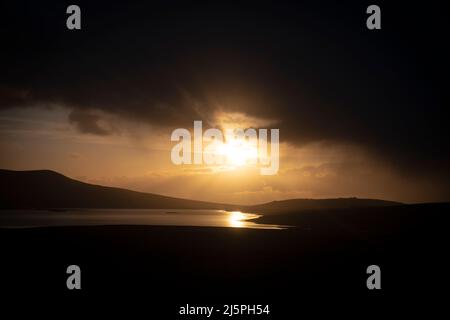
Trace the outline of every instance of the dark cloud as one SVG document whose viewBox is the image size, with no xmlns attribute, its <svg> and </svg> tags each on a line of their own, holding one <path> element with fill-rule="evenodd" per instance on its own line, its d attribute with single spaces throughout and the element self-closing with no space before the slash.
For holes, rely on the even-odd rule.
<svg viewBox="0 0 450 320">
<path fill-rule="evenodd" d="M 2 22 L 2 78 L 0 84 L 0 107 L 24 106 L 59 103 L 74 109 L 68 119 L 83 132 L 107 134 L 108 130 L 99 126 L 100 118 L 89 110 L 99 110 L 154 125 L 171 127 L 190 126 L 193 120 L 210 120 L 215 110 L 245 113 L 252 116 L 279 120 L 282 141 L 289 141 L 299 145 L 315 141 L 334 141 L 359 145 L 387 161 L 400 171 L 449 176 L 447 164 L 450 159 L 448 144 L 449 131 L 444 114 L 448 104 L 447 76 L 442 73 L 448 67 L 447 30 L 445 10 L 437 10 L 444 2 L 430 2 L 417 8 L 407 3 L 378 3 L 382 9 L 382 30 L 370 31 L 365 28 L 365 9 L 370 3 L 329 3 L 279 2 L 275 5 L 264 1 L 243 3 L 219 2 L 198 3 L 157 1 L 149 3 L 139 2 L 79 2 L 82 12 L 82 31 L 68 31 L 65 27 L 65 8 L 71 3 L 64 1 L 20 4 L 20 0 L 1 9 L 10 13 Z"/>
<path fill-rule="evenodd" d="M 83 133 L 89 133 L 99 135 L 107 135 L 111 132 L 101 124 L 101 117 L 97 114 L 87 111 L 83 111 L 74 109 L 69 115 L 69 122 L 75 125 L 78 130 Z"/>
</svg>

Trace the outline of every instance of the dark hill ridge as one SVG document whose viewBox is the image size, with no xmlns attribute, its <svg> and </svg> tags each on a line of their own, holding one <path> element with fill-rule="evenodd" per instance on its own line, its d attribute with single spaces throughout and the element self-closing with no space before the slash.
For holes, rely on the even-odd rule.
<svg viewBox="0 0 450 320">
<path fill-rule="evenodd" d="M 369 207 L 384 207 L 389 206 L 402 205 L 402 203 L 397 202 L 373 199 L 345 198 L 337 198 L 333 199 L 294 199 L 279 201 L 275 201 L 263 204 L 252 206 L 248 206 L 246 209 L 250 211 L 259 212 L 267 214 L 312 210 L 335 209 L 360 208 Z"/>
<path fill-rule="evenodd" d="M 176 198 L 154 194 L 138 192 L 119 188 L 89 184 L 72 179 L 53 171 L 48 170 L 22 171 L 0 170 L 0 208 L 15 208 L 26 209 L 35 208 L 39 209 L 52 208 L 143 208 L 150 209 L 154 208 L 163 209 L 180 208 L 187 209 L 222 209 L 233 208 L 229 205 L 199 201 Z"/>
<path fill-rule="evenodd" d="M 312 200 L 314 199 L 297 199 L 271 202 L 253 206 L 242 206 L 184 199 L 134 191 L 118 188 L 89 184 L 72 179 L 53 171 L 48 170 L 16 171 L 0 169 L 0 209 L 38 209 L 61 208 L 113 208 L 146 209 L 210 209 L 241 210 L 249 212 L 261 212 L 266 214 L 293 211 L 319 209 L 366 207 L 399 205 L 399 203 L 379 200 L 350 198 Z"/>
</svg>

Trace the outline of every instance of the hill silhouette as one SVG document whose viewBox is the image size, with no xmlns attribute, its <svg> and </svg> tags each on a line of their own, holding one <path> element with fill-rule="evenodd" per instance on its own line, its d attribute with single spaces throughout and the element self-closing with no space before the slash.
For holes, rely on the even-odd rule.
<svg viewBox="0 0 450 320">
<path fill-rule="evenodd" d="M 335 198 L 333 199 L 293 199 L 278 201 L 273 201 L 268 203 L 246 207 L 247 211 L 258 212 L 268 214 L 290 212 L 298 211 L 313 210 L 336 209 L 364 208 L 367 207 L 382 207 L 399 205 L 403 204 L 399 202 L 371 199 L 347 198 Z"/>
<path fill-rule="evenodd" d="M 62 208 L 149 208 L 168 209 L 172 208 L 195 209 L 225 209 L 231 207 L 223 204 L 183 199 L 148 193 L 138 192 L 125 189 L 90 184 L 75 180 L 53 171 L 47 170 L 24 171 L 0 170 L 0 208 L 7 209 L 28 209 L 33 208 L 37 209 Z"/>
<path fill-rule="evenodd" d="M 379 200 L 350 198 L 328 199 L 296 199 L 280 201 L 275 201 L 259 205 L 247 206 L 191 200 L 135 191 L 119 188 L 90 184 L 75 180 L 53 171 L 49 170 L 17 171 L 0 169 L 0 209 L 40 209 L 63 208 L 112 208 L 157 209 L 208 209 L 241 210 L 251 212 L 261 212 L 266 214 L 316 209 L 347 208 L 381 206 L 389 206 L 399 204 L 395 202 Z"/>
</svg>

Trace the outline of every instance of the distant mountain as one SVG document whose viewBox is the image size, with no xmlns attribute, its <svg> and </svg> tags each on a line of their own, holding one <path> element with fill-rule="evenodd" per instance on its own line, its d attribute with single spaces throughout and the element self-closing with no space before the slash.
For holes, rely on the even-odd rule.
<svg viewBox="0 0 450 320">
<path fill-rule="evenodd" d="M 72 179 L 53 171 L 47 170 L 25 171 L 0 170 L 0 208 L 32 209 L 65 208 L 121 208 L 196 209 L 232 209 L 236 207 L 230 205 L 183 199 L 148 193 L 139 192 L 118 188 L 89 184 Z"/>
<path fill-rule="evenodd" d="M 263 204 L 251 206 L 243 206 L 192 200 L 171 197 L 148 193 L 138 192 L 125 189 L 89 184 L 72 179 L 53 171 L 47 170 L 24 171 L 0 170 L 0 209 L 43 209 L 66 208 L 109 208 L 162 209 L 209 209 L 240 210 L 250 212 L 277 213 L 316 209 L 329 209 L 363 207 L 386 206 L 397 205 L 401 203 L 379 200 L 350 198 L 328 199 L 296 199 L 280 201 L 275 201 Z"/>
<path fill-rule="evenodd" d="M 372 207 L 393 206 L 402 204 L 402 203 L 390 201 L 371 199 L 347 198 L 337 198 L 333 199 L 294 199 L 279 201 L 275 201 L 258 205 L 246 207 L 246 210 L 253 212 L 259 212 L 267 214 L 299 211 L 312 210 L 338 209 Z"/>
</svg>

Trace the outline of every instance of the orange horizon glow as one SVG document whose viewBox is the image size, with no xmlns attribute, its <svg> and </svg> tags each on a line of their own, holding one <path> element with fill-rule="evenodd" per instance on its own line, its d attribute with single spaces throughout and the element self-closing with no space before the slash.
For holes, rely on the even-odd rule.
<svg viewBox="0 0 450 320">
<path fill-rule="evenodd" d="M 48 169 L 85 182 L 177 197 L 223 203 L 250 204 L 293 198 L 324 198 L 347 197 L 374 198 L 406 202 L 435 201 L 433 187 L 430 183 L 397 174 L 358 147 L 347 145 L 320 143 L 297 146 L 280 140 L 280 170 L 275 176 L 261 176 L 256 167 L 250 164 L 256 153 L 255 148 L 240 140 L 227 142 L 215 152 L 230 159 L 229 164 L 222 166 L 174 166 L 170 159 L 170 130 L 158 130 L 129 121 L 107 118 L 103 121 L 115 121 L 114 125 L 122 129 L 116 133 L 108 135 L 96 135 L 77 132 L 66 120 L 70 110 L 61 107 L 52 109 L 20 109 L 0 112 L 0 168 L 18 170 Z M 240 115 L 221 113 L 217 121 L 218 126 L 225 129 L 234 126 L 244 129 L 246 125 L 258 125 L 257 120 Z"/>
</svg>

